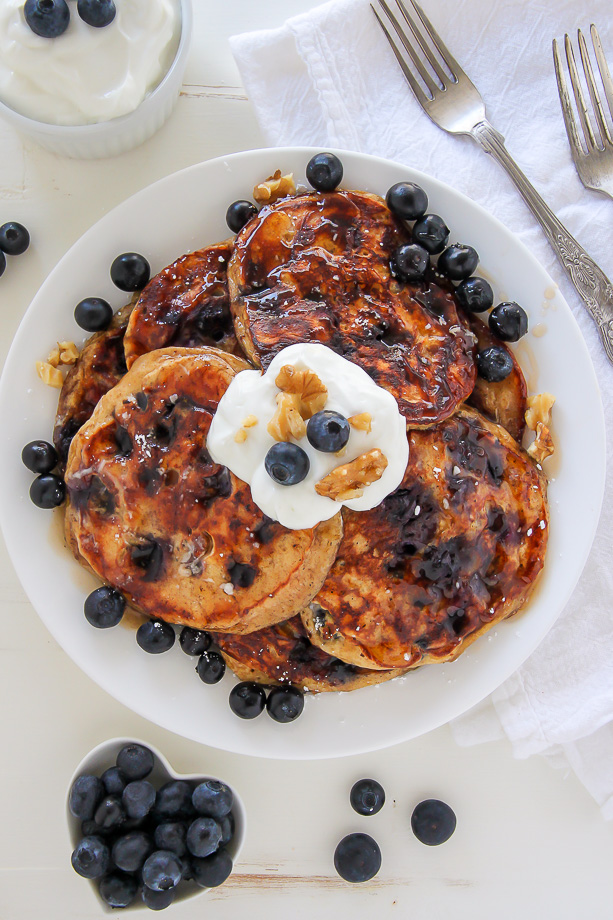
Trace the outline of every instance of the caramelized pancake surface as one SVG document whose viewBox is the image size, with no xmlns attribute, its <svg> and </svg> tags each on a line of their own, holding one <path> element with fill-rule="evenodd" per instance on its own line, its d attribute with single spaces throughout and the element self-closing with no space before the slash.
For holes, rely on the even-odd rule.
<svg viewBox="0 0 613 920">
<path fill-rule="evenodd" d="M 243 355 L 234 333 L 230 311 L 227 282 L 227 267 L 232 251 L 232 242 L 222 242 L 182 256 L 155 276 L 142 291 L 130 319 L 124 342 L 126 361 L 128 368 L 142 355 L 151 351 L 172 346 L 199 347 L 214 347 L 233 354 Z"/>
<path fill-rule="evenodd" d="M 473 389 L 475 375 L 473 338 L 459 316 L 455 297 L 435 283 L 432 276 L 420 284 L 401 284 L 390 275 L 389 260 L 396 247 L 410 241 L 410 233 L 378 197 L 364 192 L 314 193 L 286 199 L 264 208 L 238 235 L 228 272 L 231 305 L 237 337 L 249 359 L 265 369 L 280 349 L 298 342 L 320 342 L 363 367 L 375 381 L 396 397 L 401 412 L 412 425 L 429 425 L 449 416 Z"/>
<path fill-rule="evenodd" d="M 488 418 L 498 423 L 510 433 L 517 442 L 521 443 L 525 428 L 525 419 L 527 388 L 523 373 L 511 349 L 491 332 L 489 328 L 481 319 L 473 315 L 467 318 L 471 331 L 476 335 L 478 352 L 490 347 L 503 348 L 510 356 L 513 362 L 513 370 L 504 380 L 497 382 L 490 382 L 477 375 L 474 388 L 466 402 L 475 408 Z"/>
<path fill-rule="evenodd" d="M 344 535 L 337 558 L 319 594 L 301 616 L 312 642 L 347 662 L 371 668 L 388 668 L 454 659 L 465 646 L 494 623 L 516 612 L 526 600 L 543 565 L 547 539 L 548 516 L 543 483 L 536 467 L 507 432 L 470 409 L 462 409 L 451 418 L 430 429 L 409 431 L 410 455 L 402 486 L 373 510 L 360 514 L 344 512 Z"/>
<path fill-rule="evenodd" d="M 123 340 L 134 303 L 130 303 L 115 313 L 108 329 L 94 334 L 84 344 L 75 363 L 66 376 L 60 393 L 53 434 L 53 440 L 59 456 L 61 468 L 65 467 L 71 441 L 77 431 L 91 416 L 101 397 L 118 383 L 127 370 L 124 355 Z"/>
<path fill-rule="evenodd" d="M 382 683 L 407 672 L 403 670 L 375 670 L 357 667 L 339 660 L 311 643 L 298 615 L 287 621 L 243 636 L 218 634 L 215 639 L 228 666 L 240 680 L 250 680 L 269 685 L 288 684 L 313 692 L 348 691 L 373 684 Z"/>
<path fill-rule="evenodd" d="M 266 519 L 252 501 L 249 487 L 213 461 L 206 452 L 206 438 L 216 406 L 235 374 L 247 366 L 243 360 L 214 349 L 173 348 L 149 353 L 138 360 L 120 383 L 101 400 L 90 420 L 78 431 L 71 446 L 66 474 L 68 504 L 66 516 L 68 540 L 78 558 L 82 559 L 105 581 L 121 590 L 135 608 L 151 616 L 199 628 L 248 632 L 279 621 L 299 611 L 317 592 L 337 551 L 342 527 L 340 515 L 312 530 L 290 531 Z"/>
</svg>

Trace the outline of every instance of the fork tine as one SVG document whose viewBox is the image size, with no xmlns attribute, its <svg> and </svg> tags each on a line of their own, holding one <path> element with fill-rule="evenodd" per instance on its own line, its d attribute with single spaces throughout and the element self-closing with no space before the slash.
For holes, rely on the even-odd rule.
<svg viewBox="0 0 613 920">
<path fill-rule="evenodd" d="M 402 44 L 410 58 L 413 65 L 429 91 L 431 97 L 433 97 L 437 89 L 431 77 L 426 70 L 422 62 L 404 32 L 399 22 L 392 12 L 385 0 L 379 0 L 379 4 L 384 10 Z"/>
<path fill-rule="evenodd" d="M 453 78 L 454 82 L 458 82 L 459 76 L 465 75 L 463 70 L 456 60 L 451 54 L 420 6 L 415 0 L 409 0 L 410 3 L 418 17 L 428 37 L 438 52 Z M 402 0 L 397 0 L 400 6 L 403 5 Z"/>
<path fill-rule="evenodd" d="M 572 106 L 565 79 L 559 50 L 557 40 L 553 39 L 553 47 L 554 66 L 562 112 L 567 134 L 573 157 L 584 155 L 573 111 Z"/>
<path fill-rule="evenodd" d="M 418 100 L 427 113 L 428 109 L 428 104 L 431 100 L 426 95 L 421 87 L 401 54 L 388 29 L 375 8 L 371 2 L 371 7 L 396 57 L 402 71 Z"/>
<path fill-rule="evenodd" d="M 579 118 L 583 131 L 588 152 L 596 148 L 596 143 L 592 128 L 589 119 L 586 103 L 580 83 L 573 50 L 569 35 L 565 33 L 565 48 L 570 80 L 578 111 Z"/>
<path fill-rule="evenodd" d="M 442 68 L 425 41 L 413 18 L 410 14 L 402 0 L 396 0 L 397 4 L 415 39 L 418 43 L 427 61 L 434 71 L 442 87 L 444 88 L 449 78 Z"/>
<path fill-rule="evenodd" d="M 613 120 L 613 83 L 603 51 L 599 34 L 595 25 L 591 23 L 590 30 L 591 36 L 598 67 L 610 113 Z"/>
<path fill-rule="evenodd" d="M 579 49 L 588 88 L 601 138 L 603 144 L 607 141 L 611 142 L 611 137 L 604 116 L 604 112 L 595 80 L 584 36 L 579 28 L 578 35 Z"/>
</svg>

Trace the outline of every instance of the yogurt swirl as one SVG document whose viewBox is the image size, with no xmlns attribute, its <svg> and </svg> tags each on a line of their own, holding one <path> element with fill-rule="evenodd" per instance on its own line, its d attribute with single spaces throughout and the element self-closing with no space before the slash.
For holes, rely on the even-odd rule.
<svg viewBox="0 0 613 920">
<path fill-rule="evenodd" d="M 133 111 L 162 80 L 174 59 L 180 38 L 181 24 L 178 0 L 118 0 L 116 17 L 108 26 L 97 28 L 90 27 L 78 16 L 75 4 L 71 4 L 70 24 L 64 34 L 52 39 L 36 35 L 26 23 L 23 12 L 24 0 L 0 0 L 0 100 L 17 112 L 41 122 L 58 125 L 73 125 L 103 122 Z"/>
<path fill-rule="evenodd" d="M 373 381 L 363 369 L 338 355 L 322 344 L 302 343 L 286 347 L 275 357 L 264 375 L 259 371 L 243 371 L 234 378 L 219 404 L 208 435 L 207 448 L 213 460 L 228 467 L 236 476 L 250 485 L 254 501 L 265 514 L 291 529 L 311 528 L 335 515 L 343 504 L 356 512 L 373 508 L 400 485 L 406 469 L 409 449 L 405 422 L 392 395 Z M 349 440 L 341 456 L 316 450 L 304 436 L 298 443 L 307 453 L 310 463 L 309 473 L 302 482 L 289 486 L 275 482 L 266 472 L 264 462 L 266 454 L 275 441 L 266 428 L 276 412 L 279 389 L 274 382 L 284 365 L 314 371 L 327 388 L 326 408 L 341 413 L 347 419 L 367 412 L 371 418 L 370 431 L 351 428 Z M 388 465 L 380 478 L 364 488 L 362 497 L 341 502 L 317 493 L 314 486 L 334 469 L 376 448 L 384 454 Z M 235 440 L 243 421 L 251 416 L 245 440 Z"/>
</svg>

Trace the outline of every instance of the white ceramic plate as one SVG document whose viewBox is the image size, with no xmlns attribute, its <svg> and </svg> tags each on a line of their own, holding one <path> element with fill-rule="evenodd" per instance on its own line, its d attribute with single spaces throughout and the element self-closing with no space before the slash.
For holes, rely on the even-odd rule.
<svg viewBox="0 0 613 920">
<path fill-rule="evenodd" d="M 74 245 L 46 280 L 26 314 L 13 343 L 0 386 L 0 406 L 6 443 L 0 455 L 1 516 L 6 542 L 19 577 L 41 619 L 69 655 L 98 685 L 139 714 L 180 735 L 231 751 L 276 758 L 301 759 L 339 756 L 381 748 L 429 731 L 467 710 L 496 688 L 529 656 L 556 620 L 580 576 L 595 533 L 604 487 L 605 439 L 601 401 L 590 358 L 572 314 L 550 278 L 523 245 L 498 221 L 463 195 L 415 170 L 376 158 L 342 151 L 345 187 L 364 189 L 384 195 L 393 183 L 406 179 L 420 183 L 428 193 L 431 211 L 442 215 L 451 229 L 451 239 L 473 244 L 481 255 L 480 272 L 492 279 L 498 299 L 515 299 L 527 309 L 531 329 L 546 333 L 537 338 L 529 332 L 516 349 L 532 393 L 548 390 L 556 396 L 554 432 L 558 455 L 549 462 L 551 521 L 546 567 L 526 611 L 491 630 L 454 663 L 426 667 L 401 679 L 353 693 L 322 694 L 308 699 L 303 716 L 291 725 L 277 725 L 265 714 L 250 723 L 234 717 L 227 704 L 231 676 L 212 687 L 202 684 L 194 672 L 194 663 L 176 647 L 158 657 L 141 652 L 128 629 L 96 630 L 89 626 L 82 613 L 84 599 L 97 583 L 73 558 L 63 543 L 60 511 L 52 513 L 35 508 L 27 497 L 32 476 L 20 462 L 21 449 L 30 439 L 51 436 L 58 392 L 42 385 L 35 372 L 34 361 L 45 357 L 57 339 L 84 339 L 73 319 L 73 308 L 84 296 L 101 295 L 118 308 L 126 299 L 111 283 L 108 270 L 115 256 L 124 251 L 142 251 L 156 272 L 183 253 L 229 236 L 224 215 L 231 200 L 251 197 L 253 186 L 279 168 L 304 183 L 305 167 L 314 150 L 295 148 L 246 152 L 200 164 L 170 176 L 140 192 L 105 216 Z"/>
</svg>

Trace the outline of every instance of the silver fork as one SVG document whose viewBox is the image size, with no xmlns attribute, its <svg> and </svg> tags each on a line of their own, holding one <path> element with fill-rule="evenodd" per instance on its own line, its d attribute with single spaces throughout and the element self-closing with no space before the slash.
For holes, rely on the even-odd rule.
<svg viewBox="0 0 613 920">
<path fill-rule="evenodd" d="M 524 175 L 506 149 L 503 136 L 487 121 L 484 102 L 480 94 L 443 42 L 415 0 L 408 0 L 409 9 L 402 0 L 396 0 L 397 13 L 392 12 L 386 0 L 375 0 L 383 12 L 383 16 L 370 4 L 395 54 L 403 73 L 422 107 L 435 124 L 450 133 L 469 135 L 505 169 L 539 223 L 568 276 L 597 325 L 609 361 L 613 364 L 613 286 L 602 271 L 557 218 Z M 398 12 L 406 25 L 401 25 Z M 397 40 L 390 33 L 390 24 Z"/>
<path fill-rule="evenodd" d="M 579 77 L 571 40 L 566 33 L 564 40 L 565 52 L 571 85 L 585 144 L 581 140 L 567 87 L 557 40 L 553 39 L 553 58 L 561 106 L 572 155 L 579 177 L 585 187 L 602 192 L 613 198 L 613 141 L 594 74 L 586 42 L 582 32 L 578 29 L 578 43 L 586 83 L 593 109 L 591 118 Z M 613 84 L 596 27 L 593 23 L 590 30 L 596 62 L 608 108 L 613 120 Z"/>
</svg>

